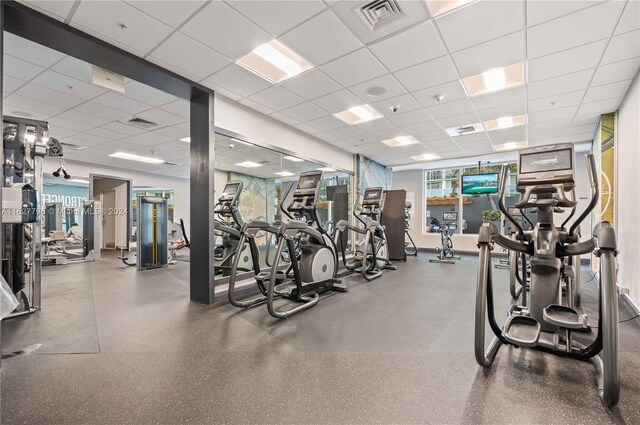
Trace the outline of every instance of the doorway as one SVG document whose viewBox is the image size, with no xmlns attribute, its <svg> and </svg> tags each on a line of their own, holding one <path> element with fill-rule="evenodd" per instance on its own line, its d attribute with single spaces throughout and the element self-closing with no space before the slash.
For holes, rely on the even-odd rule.
<svg viewBox="0 0 640 425">
<path fill-rule="evenodd" d="M 129 249 L 129 242 L 131 239 L 131 180 L 116 177 L 96 175 L 90 174 L 90 198 L 101 203 L 101 209 L 103 240 L 102 249 L 116 250 L 122 248 Z"/>
</svg>

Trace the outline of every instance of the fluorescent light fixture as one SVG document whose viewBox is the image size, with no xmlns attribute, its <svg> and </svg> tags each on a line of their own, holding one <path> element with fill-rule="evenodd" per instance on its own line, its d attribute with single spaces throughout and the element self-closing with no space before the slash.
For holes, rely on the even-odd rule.
<svg viewBox="0 0 640 425">
<path fill-rule="evenodd" d="M 526 115 L 519 115 L 517 116 L 511 116 L 501 117 L 497 119 L 485 121 L 483 122 L 484 128 L 488 131 L 498 130 L 521 126 L 526 124 Z"/>
<path fill-rule="evenodd" d="M 235 138 L 230 137 L 229 139 L 233 141 L 241 144 L 247 146 L 252 147 L 256 146 L 255 145 L 245 141 Z"/>
<path fill-rule="evenodd" d="M 71 179 L 66 181 L 73 183 L 89 184 L 89 182 L 88 180 L 78 179 Z"/>
<path fill-rule="evenodd" d="M 424 0 L 432 16 L 435 17 L 437 16 L 458 8 L 474 0 Z"/>
<path fill-rule="evenodd" d="M 302 162 L 305 160 L 292 156 L 284 156 L 283 159 L 294 162 Z"/>
<path fill-rule="evenodd" d="M 524 64 L 521 62 L 509 66 L 493 68 L 485 71 L 483 73 L 463 78 L 463 82 L 470 96 L 472 97 L 501 90 L 508 88 L 519 86 L 524 84 Z"/>
<path fill-rule="evenodd" d="M 336 170 L 332 168 L 328 167 L 320 167 L 322 168 L 318 168 L 317 170 L 325 172 L 335 172 Z"/>
<path fill-rule="evenodd" d="M 276 172 L 273 174 L 283 177 L 290 177 L 295 175 L 296 174 L 286 171 L 282 171 L 280 172 Z"/>
<path fill-rule="evenodd" d="M 390 147 L 408 146 L 409 145 L 417 144 L 420 142 L 417 140 L 412 136 L 398 136 L 396 137 L 391 139 L 383 140 L 382 143 L 383 143 Z"/>
<path fill-rule="evenodd" d="M 522 141 L 514 142 L 516 141 L 512 141 L 510 142 L 505 142 L 507 143 L 493 145 L 494 152 L 495 151 L 505 151 L 519 149 L 524 148 L 528 146 L 528 142 L 526 141 Z"/>
<path fill-rule="evenodd" d="M 484 126 L 480 123 L 474 123 L 472 124 L 465 124 L 455 127 L 445 129 L 445 132 L 451 137 L 455 137 L 472 134 L 484 131 Z"/>
<path fill-rule="evenodd" d="M 129 160 L 153 164 L 162 164 L 166 162 L 163 160 L 158 158 L 148 157 L 122 152 L 116 152 L 107 156 L 116 158 Z"/>
<path fill-rule="evenodd" d="M 190 143 L 191 142 L 190 137 L 184 137 L 186 138 L 182 138 L 179 140 L 186 143 Z"/>
<path fill-rule="evenodd" d="M 424 161 L 429 161 L 439 159 L 441 158 L 437 155 L 432 153 L 426 153 L 421 155 L 415 156 L 411 156 L 412 159 L 419 162 Z"/>
<path fill-rule="evenodd" d="M 301 73 L 313 67 L 314 66 L 280 42 L 274 39 L 270 42 L 257 47 L 251 52 L 238 60 L 238 64 L 273 83 L 278 83 Z"/>
<path fill-rule="evenodd" d="M 243 162 L 234 164 L 237 166 L 248 168 L 253 168 L 260 167 L 263 165 L 258 163 L 250 161 L 245 161 Z"/>
<path fill-rule="evenodd" d="M 378 119 L 384 116 L 368 104 L 352 107 L 347 110 L 337 113 L 332 115 L 349 124 L 354 125 Z"/>
</svg>

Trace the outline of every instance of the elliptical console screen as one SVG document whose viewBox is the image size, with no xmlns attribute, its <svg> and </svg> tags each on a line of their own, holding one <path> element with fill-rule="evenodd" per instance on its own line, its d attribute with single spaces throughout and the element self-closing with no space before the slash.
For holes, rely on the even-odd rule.
<svg viewBox="0 0 640 425">
<path fill-rule="evenodd" d="M 234 196 L 237 192 L 239 187 L 239 183 L 231 183 L 233 184 L 229 184 L 225 185 L 223 192 L 228 196 Z"/>
<path fill-rule="evenodd" d="M 447 222 L 453 222 L 457 221 L 458 215 L 458 213 L 456 212 L 444 212 L 443 215 L 443 220 Z"/>
<path fill-rule="evenodd" d="M 377 189 L 373 190 L 366 190 L 365 195 L 365 200 L 371 201 L 372 200 L 380 200 L 382 196 L 382 190 L 380 189 Z"/>
<path fill-rule="evenodd" d="M 319 185 L 321 177 L 320 173 L 316 174 L 306 175 L 300 177 L 298 184 L 298 189 L 315 189 Z"/>
<path fill-rule="evenodd" d="M 520 154 L 520 174 L 527 174 L 554 171 L 573 170 L 572 155 L 571 156 L 572 150 L 569 148 L 550 151 Z"/>
</svg>

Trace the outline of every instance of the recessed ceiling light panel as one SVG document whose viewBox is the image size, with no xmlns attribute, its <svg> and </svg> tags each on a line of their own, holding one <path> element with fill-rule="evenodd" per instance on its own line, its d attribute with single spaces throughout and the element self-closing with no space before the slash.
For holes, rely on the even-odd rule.
<svg viewBox="0 0 640 425">
<path fill-rule="evenodd" d="M 349 124 L 354 125 L 378 119 L 384 116 L 375 109 L 366 103 L 365 105 L 357 106 L 353 107 L 341 112 L 332 114 L 337 118 Z"/>
<path fill-rule="evenodd" d="M 248 168 L 252 168 L 261 167 L 262 165 L 262 164 L 250 161 L 245 161 L 243 162 L 234 164 L 237 166 Z"/>
<path fill-rule="evenodd" d="M 484 121 L 483 124 L 486 131 L 490 131 L 503 129 L 521 126 L 526 124 L 526 115 L 519 115 L 517 116 L 508 116 L 502 117 L 492 120 Z"/>
<path fill-rule="evenodd" d="M 283 159 L 294 162 L 302 162 L 305 160 L 292 156 L 284 156 Z"/>
<path fill-rule="evenodd" d="M 524 64 L 521 62 L 509 66 L 490 69 L 483 72 L 483 73 L 463 78 L 463 82 L 468 92 L 471 97 L 477 96 L 513 87 L 519 86 L 524 84 Z"/>
<path fill-rule="evenodd" d="M 145 163 L 156 164 L 163 164 L 167 161 L 157 158 L 149 157 L 132 154 L 124 152 L 116 152 L 109 155 L 111 157 L 141 162 Z"/>
<path fill-rule="evenodd" d="M 318 171 L 329 172 L 335 172 L 336 170 L 332 168 L 328 167 L 322 167 L 317 169 Z"/>
<path fill-rule="evenodd" d="M 299 74 L 312 68 L 314 66 L 280 42 L 274 39 L 270 42 L 259 46 L 251 52 L 238 60 L 238 64 L 273 83 L 278 83 Z"/>
<path fill-rule="evenodd" d="M 286 171 L 282 171 L 280 172 L 276 172 L 273 174 L 283 177 L 290 177 L 295 175 L 296 174 Z"/>
<path fill-rule="evenodd" d="M 429 161 L 439 159 L 441 158 L 437 155 L 432 153 L 426 153 L 421 155 L 415 156 L 411 156 L 412 159 L 419 162 L 425 161 Z"/>
<path fill-rule="evenodd" d="M 528 142 L 526 140 L 524 141 L 519 141 L 505 142 L 507 143 L 493 145 L 493 147 L 494 151 L 498 152 L 499 151 L 505 151 L 525 148 L 526 147 L 528 146 Z"/>
<path fill-rule="evenodd" d="M 438 16 L 450 11 L 458 8 L 474 0 L 424 0 L 430 13 L 434 17 Z"/>
<path fill-rule="evenodd" d="M 390 147 L 395 147 L 412 145 L 417 144 L 420 142 L 417 140 L 412 136 L 398 136 L 396 137 L 391 139 L 383 140 L 382 143 L 383 143 Z"/>
</svg>

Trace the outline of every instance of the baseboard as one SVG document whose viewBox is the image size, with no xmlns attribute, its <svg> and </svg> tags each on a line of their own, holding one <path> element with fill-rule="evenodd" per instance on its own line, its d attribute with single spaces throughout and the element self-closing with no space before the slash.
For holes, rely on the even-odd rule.
<svg viewBox="0 0 640 425">
<path fill-rule="evenodd" d="M 640 309 L 633 301 L 629 296 L 627 293 L 621 293 L 622 297 L 628 308 L 632 311 L 634 316 L 640 315 Z"/>
</svg>

